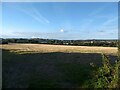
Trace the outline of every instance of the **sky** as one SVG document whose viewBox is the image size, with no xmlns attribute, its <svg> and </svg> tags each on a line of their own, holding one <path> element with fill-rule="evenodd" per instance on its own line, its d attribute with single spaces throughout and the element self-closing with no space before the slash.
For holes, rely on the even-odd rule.
<svg viewBox="0 0 120 90">
<path fill-rule="evenodd" d="M 69 40 L 73 40 L 84 39 L 82 40 L 89 39 L 117 39 L 118 37 L 118 3 L 116 2 L 67 2 L 18 2 L 5 2 L 3 3 L 2 4 L 2 30 L 0 30 L 0 37 L 7 38 L 39 38 L 52 39 Z"/>
</svg>

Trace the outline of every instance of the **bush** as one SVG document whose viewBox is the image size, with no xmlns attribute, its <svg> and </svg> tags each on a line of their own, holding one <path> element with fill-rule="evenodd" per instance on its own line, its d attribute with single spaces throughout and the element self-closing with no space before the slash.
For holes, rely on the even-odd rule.
<svg viewBox="0 0 120 90">
<path fill-rule="evenodd" d="M 89 88 L 93 87 L 91 88 L 120 88 L 119 83 L 120 79 L 119 81 L 119 75 L 120 75 L 119 71 L 120 67 L 119 69 L 120 65 L 120 60 L 116 61 L 114 65 L 111 65 L 107 56 L 103 55 L 102 56 L 102 62 L 103 66 L 101 67 L 94 67 L 96 66 L 92 64 L 92 65 L 94 68 L 98 68 L 97 69 L 94 73 L 92 77 L 94 77 L 92 79 L 87 82 L 87 87 Z"/>
</svg>

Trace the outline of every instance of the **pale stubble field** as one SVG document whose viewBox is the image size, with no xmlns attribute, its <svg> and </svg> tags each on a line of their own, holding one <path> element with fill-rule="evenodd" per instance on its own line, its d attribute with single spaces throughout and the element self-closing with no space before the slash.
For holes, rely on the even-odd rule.
<svg viewBox="0 0 120 90">
<path fill-rule="evenodd" d="M 0 45 L 0 48 L 8 50 L 15 52 L 23 52 L 21 51 L 26 52 L 34 52 L 32 53 L 38 52 L 42 53 L 53 52 L 58 52 L 73 53 L 73 52 L 76 53 L 74 52 L 81 53 L 101 53 L 108 54 L 112 54 L 116 55 L 118 50 L 117 47 L 101 47 L 93 46 L 95 47 L 85 46 L 72 46 L 58 45 L 54 45 L 40 44 L 7 44 L 5 45 Z"/>
</svg>

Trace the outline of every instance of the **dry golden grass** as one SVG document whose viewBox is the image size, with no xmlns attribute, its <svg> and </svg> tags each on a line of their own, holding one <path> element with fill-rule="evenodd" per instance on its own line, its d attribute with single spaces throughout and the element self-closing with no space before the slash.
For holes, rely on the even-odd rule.
<svg viewBox="0 0 120 90">
<path fill-rule="evenodd" d="M 40 52 L 44 53 L 49 52 L 64 52 L 69 53 L 73 52 L 84 53 L 102 53 L 109 54 L 113 54 L 117 55 L 117 51 L 118 51 L 117 47 L 101 47 L 93 46 L 95 47 L 85 46 L 72 46 L 58 45 L 54 45 L 40 44 L 7 44 L 5 45 L 0 45 L 0 48 L 9 50 L 15 52 Z"/>
</svg>

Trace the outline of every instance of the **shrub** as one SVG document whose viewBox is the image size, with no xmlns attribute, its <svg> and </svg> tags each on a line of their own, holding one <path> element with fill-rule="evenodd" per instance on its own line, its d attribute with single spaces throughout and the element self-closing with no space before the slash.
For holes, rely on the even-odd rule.
<svg viewBox="0 0 120 90">
<path fill-rule="evenodd" d="M 90 87 L 95 88 L 120 88 L 119 85 L 119 75 L 120 75 L 119 71 L 120 67 L 119 69 L 120 65 L 120 60 L 116 61 L 114 65 L 111 65 L 107 56 L 103 55 L 102 56 L 102 66 L 100 67 L 94 67 L 96 66 L 92 64 L 93 67 L 98 69 L 95 71 L 94 71 L 93 77 L 92 75 L 93 78 L 86 83 L 88 84 L 87 86 L 88 88 L 92 88 Z"/>
</svg>

